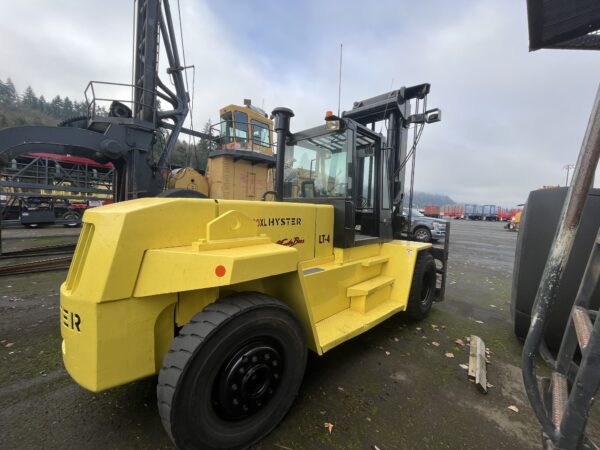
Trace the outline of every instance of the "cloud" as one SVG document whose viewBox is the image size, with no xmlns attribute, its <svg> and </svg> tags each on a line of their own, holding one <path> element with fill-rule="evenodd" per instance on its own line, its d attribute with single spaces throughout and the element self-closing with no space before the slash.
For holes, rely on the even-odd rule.
<svg viewBox="0 0 600 450">
<path fill-rule="evenodd" d="M 195 65 L 194 126 L 199 129 L 208 118 L 217 121 L 219 107 L 248 98 L 268 111 L 277 106 L 289 106 L 297 113 L 291 125 L 296 131 L 320 123 L 326 110 L 337 109 L 337 91 L 339 44 L 344 43 L 342 109 L 349 109 L 353 101 L 367 98 L 401 86 L 432 82 L 430 106 L 442 108 L 444 120 L 425 129 L 417 157 L 416 189 L 447 194 L 458 201 L 509 205 L 523 202 L 530 190 L 546 185 L 564 183 L 563 165 L 575 162 L 595 92 L 600 61 L 595 52 L 545 51 L 529 53 L 525 4 L 509 4 L 500 0 L 485 2 L 415 2 L 382 1 L 368 5 L 354 0 L 342 2 L 181 2 L 187 65 Z M 59 93 L 79 100 L 89 79 L 128 82 L 131 76 L 132 3 L 115 0 L 90 2 L 33 0 L 5 4 L 0 19 L 4 42 L 0 47 L 0 80 L 10 76 L 21 91 L 28 85 L 48 97 Z M 177 27 L 177 1 L 170 1 Z M 162 54 L 161 78 L 166 79 Z"/>
</svg>

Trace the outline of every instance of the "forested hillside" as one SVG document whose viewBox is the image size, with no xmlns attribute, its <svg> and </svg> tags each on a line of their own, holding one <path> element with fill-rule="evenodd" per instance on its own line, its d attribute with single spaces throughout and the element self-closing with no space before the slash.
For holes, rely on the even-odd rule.
<svg viewBox="0 0 600 450">
<path fill-rule="evenodd" d="M 33 88 L 29 86 L 19 93 L 10 77 L 4 81 L 0 78 L 0 128 L 13 127 L 27 125 L 44 125 L 53 126 L 58 124 L 63 120 L 87 114 L 87 106 L 84 100 L 72 100 L 68 96 L 62 97 L 58 94 L 50 100 L 46 99 L 43 95 L 37 96 Z M 171 157 L 170 163 L 174 166 L 191 166 L 197 169 L 205 170 L 209 147 L 208 142 L 188 139 L 182 135 Z M 157 145 L 160 146 L 165 142 L 166 135 L 159 136 Z M 208 134 L 211 125 L 209 120 L 205 125 L 203 131 Z"/>
<path fill-rule="evenodd" d="M 414 192 L 413 200 L 413 204 L 417 205 L 420 207 L 427 205 L 435 205 L 440 206 L 449 204 L 453 204 L 456 202 L 447 195 L 426 193 L 427 192 Z"/>
<path fill-rule="evenodd" d="M 55 125 L 62 120 L 72 117 L 86 114 L 86 106 L 85 102 L 71 100 L 68 96 L 63 98 L 58 94 L 49 101 L 42 95 L 38 97 L 32 87 L 28 86 L 22 93 L 18 93 L 14 84 L 10 78 L 4 82 L 0 79 L 0 128 L 11 127 L 25 125 Z"/>
</svg>

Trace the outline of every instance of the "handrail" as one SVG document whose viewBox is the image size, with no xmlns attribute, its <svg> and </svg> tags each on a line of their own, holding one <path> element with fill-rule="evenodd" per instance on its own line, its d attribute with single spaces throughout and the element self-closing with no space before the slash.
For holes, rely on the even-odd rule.
<svg viewBox="0 0 600 450">
<path fill-rule="evenodd" d="M 88 118 L 92 119 L 96 117 L 96 107 L 98 106 L 98 102 L 111 102 L 116 101 L 133 106 L 132 112 L 139 108 L 146 107 L 150 108 L 153 112 L 153 120 L 156 124 L 157 109 L 156 105 L 149 105 L 141 101 L 136 101 L 130 98 L 128 99 L 122 99 L 111 97 L 107 98 L 96 96 L 96 85 L 125 87 L 135 89 L 154 94 L 157 92 L 131 84 L 125 83 L 109 82 L 93 80 L 89 82 L 84 91 L 84 96 L 86 101 L 88 113 Z"/>
</svg>

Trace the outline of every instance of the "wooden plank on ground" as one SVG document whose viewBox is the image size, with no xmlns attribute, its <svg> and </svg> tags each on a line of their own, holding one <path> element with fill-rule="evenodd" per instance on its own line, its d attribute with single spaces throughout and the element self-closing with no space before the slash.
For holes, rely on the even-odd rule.
<svg viewBox="0 0 600 450">
<path fill-rule="evenodd" d="M 470 340 L 470 350 L 468 374 L 469 378 L 474 379 L 481 392 L 487 393 L 486 359 L 485 345 L 482 339 L 475 335 L 471 335 Z"/>
<path fill-rule="evenodd" d="M 470 351 L 469 355 L 469 359 L 468 378 L 475 380 L 476 376 L 475 369 L 476 369 L 476 365 L 477 345 L 476 340 L 479 339 L 477 336 L 471 335 L 469 339 Z"/>
</svg>

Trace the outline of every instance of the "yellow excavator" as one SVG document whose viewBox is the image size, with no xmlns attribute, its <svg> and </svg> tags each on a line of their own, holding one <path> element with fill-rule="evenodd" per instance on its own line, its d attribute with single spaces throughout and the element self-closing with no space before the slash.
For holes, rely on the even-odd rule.
<svg viewBox="0 0 600 450">
<path fill-rule="evenodd" d="M 430 89 L 429 83 L 395 90 L 357 103 L 340 117 L 327 113 L 325 121 L 313 128 L 295 133 L 290 132 L 291 110 L 277 107 L 272 113 L 277 137 L 274 201 L 231 200 L 220 198 L 139 198 L 85 211 L 83 228 L 66 281 L 61 287 L 62 354 L 69 374 L 83 387 L 98 392 L 158 373 L 158 410 L 167 432 L 179 448 L 245 448 L 268 434 L 283 419 L 301 385 L 308 349 L 320 355 L 402 311 L 417 321 L 427 316 L 434 302 L 444 298 L 447 250 L 401 239 L 402 212 L 408 129 L 441 120 L 440 110 L 411 110 L 411 104 L 424 104 Z M 226 111 L 223 134 L 232 146 L 222 150 L 236 164 L 254 144 L 263 156 L 272 158 L 265 144 L 271 133 L 254 124 L 236 120 L 237 110 Z M 387 123 L 387 137 L 375 131 L 382 122 Z M 260 129 L 261 142 L 254 143 L 255 125 Z M 220 164 L 214 157 L 209 174 Z M 260 199 L 268 192 L 254 191 Z"/>
</svg>

